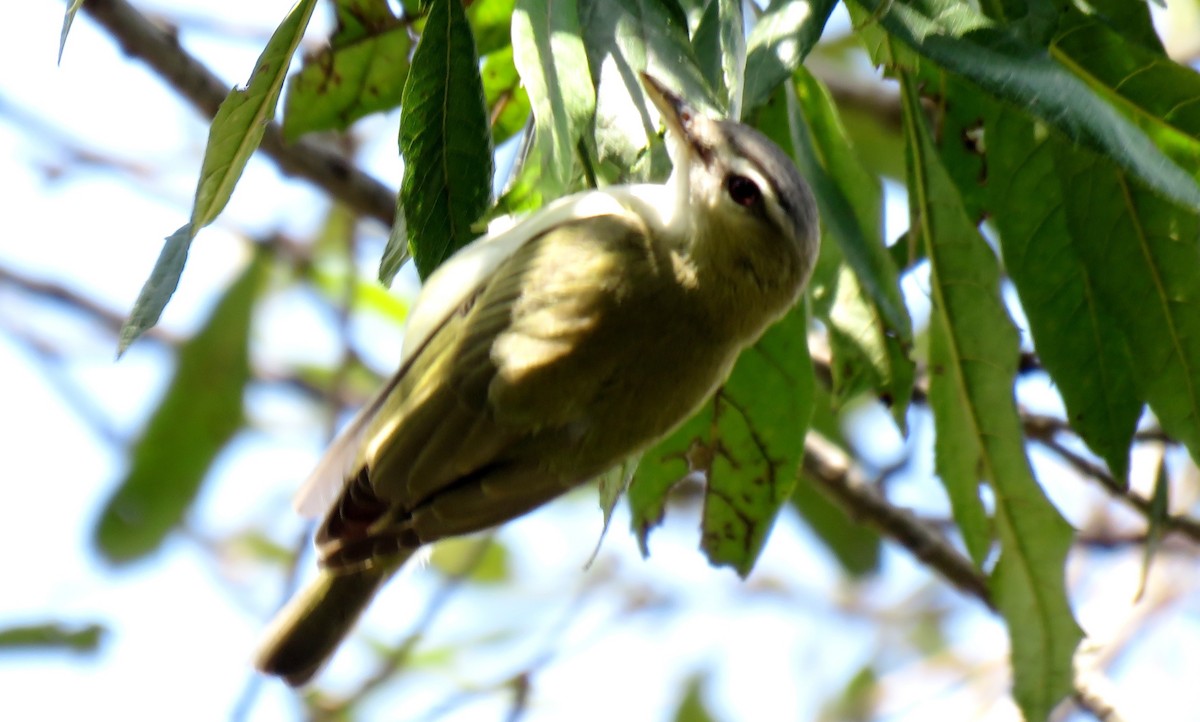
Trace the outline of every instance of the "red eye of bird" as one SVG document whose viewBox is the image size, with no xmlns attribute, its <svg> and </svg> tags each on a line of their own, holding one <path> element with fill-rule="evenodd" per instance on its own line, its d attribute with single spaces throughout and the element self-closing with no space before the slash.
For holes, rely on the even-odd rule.
<svg viewBox="0 0 1200 722">
<path fill-rule="evenodd" d="M 727 192 L 733 201 L 744 207 L 750 207 L 756 205 L 761 199 L 761 191 L 756 183 L 745 176 L 737 175 L 730 175 L 726 180 Z"/>
</svg>

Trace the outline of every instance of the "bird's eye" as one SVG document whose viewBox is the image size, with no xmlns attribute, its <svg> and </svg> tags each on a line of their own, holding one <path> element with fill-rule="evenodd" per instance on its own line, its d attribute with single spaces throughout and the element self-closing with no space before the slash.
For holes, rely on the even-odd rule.
<svg viewBox="0 0 1200 722">
<path fill-rule="evenodd" d="M 734 174 L 727 177 L 726 184 L 728 195 L 734 202 L 744 207 L 752 207 L 761 201 L 761 190 L 755 182 L 744 176 Z"/>
</svg>

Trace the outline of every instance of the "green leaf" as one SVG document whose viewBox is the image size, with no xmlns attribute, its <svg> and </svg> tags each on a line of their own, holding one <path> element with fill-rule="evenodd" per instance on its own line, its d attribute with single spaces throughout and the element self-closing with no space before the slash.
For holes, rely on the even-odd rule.
<svg viewBox="0 0 1200 722">
<path fill-rule="evenodd" d="M 741 106 L 747 53 L 745 30 L 741 0 L 711 0 L 704 9 L 692 38 L 692 42 L 699 66 L 710 87 L 723 96 L 729 117 L 741 117 Z"/>
<path fill-rule="evenodd" d="M 327 47 L 306 58 L 303 67 L 290 81 L 284 109 L 283 133 L 290 141 L 307 132 L 347 128 L 353 121 L 372 113 L 388 110 L 399 105 L 408 69 L 408 56 L 411 44 L 408 25 L 393 15 L 385 0 L 340 0 L 336 3 L 337 25 Z"/>
<path fill-rule="evenodd" d="M 877 391 L 880 398 L 891 404 L 898 426 L 904 430 L 914 371 L 906 350 L 912 339 L 911 323 L 901 296 L 897 270 L 882 241 L 882 190 L 878 180 L 865 169 L 850 145 L 828 92 L 803 68 L 796 75 L 796 92 L 788 85 L 759 111 L 758 126 L 793 154 L 803 175 L 809 180 L 817 200 L 826 233 L 837 243 L 824 243 L 814 284 L 815 310 L 828 325 L 834 357 L 833 369 L 835 406 L 870 388 Z M 854 273 L 842 265 L 847 259 Z"/>
<path fill-rule="evenodd" d="M 690 676 L 684 687 L 684 695 L 680 700 L 673 717 L 673 722 L 716 722 L 716 719 L 706 706 L 703 698 L 704 690 L 708 684 L 708 679 L 706 675 L 699 673 Z"/>
<path fill-rule="evenodd" d="M 138 295 L 129 317 L 122 327 L 119 336 L 117 354 L 119 358 L 140 335 L 157 324 L 166 305 L 177 288 L 194 234 L 189 222 L 167 238 L 151 273 Z"/>
<path fill-rule="evenodd" d="M 748 42 L 748 53 L 746 63 L 743 115 L 747 116 L 760 105 L 768 100 L 780 85 L 794 74 L 820 37 L 837 0 L 772 0 L 752 30 Z"/>
<path fill-rule="evenodd" d="M 501 50 L 510 45 L 511 39 L 510 27 L 516 0 L 476 0 L 469 3 L 466 13 L 475 40 L 476 50 L 480 58 Z"/>
<path fill-rule="evenodd" d="M 1040 360 L 1062 396 L 1071 425 L 1104 461 L 1117 479 L 1127 479 L 1130 448 L 1143 401 L 1135 386 L 1133 365 L 1128 346 L 1072 239 L 1067 223 L 1064 194 L 1057 167 L 1056 146 L 1065 141 L 1016 112 L 995 105 L 986 119 L 990 182 L 988 186 L 990 208 L 999 233 L 1005 265 L 1021 299 Z M 1094 238 L 1081 239 L 1081 243 L 1094 243 Z"/>
<path fill-rule="evenodd" d="M 1161 194 L 1189 207 L 1200 207 L 1200 188 L 1192 177 L 1163 153 L 1143 131 L 1095 93 L 1065 67 L 1048 56 L 1045 49 L 1011 37 L 991 25 L 991 21 L 971 9 L 966 3 L 956 3 L 948 11 L 933 18 L 904 3 L 881 0 L 855 0 L 893 36 L 944 68 L 964 76 L 998 98 L 1017 105 L 1067 134 L 1073 140 L 1085 143 L 1113 158 L 1121 167 Z"/>
<path fill-rule="evenodd" d="M 422 278 L 426 278 L 439 264 L 478 235 L 471 227 L 488 209 L 493 169 L 492 148 L 478 59 L 468 21 L 459 0 L 434 0 L 413 58 L 404 94 L 400 130 L 400 150 L 406 164 L 399 200 L 407 222 L 409 248 Z M 394 257 L 394 238 L 390 238 L 384 257 Z M 392 279 L 380 269 L 385 284 Z"/>
<path fill-rule="evenodd" d="M 1169 512 L 1169 491 L 1170 481 L 1166 468 L 1165 454 L 1159 458 L 1155 483 L 1147 519 L 1148 525 L 1138 589 L 1135 595 L 1135 601 L 1140 601 L 1144 594 L 1152 562 L 1161 544 L 1166 519 Z"/>
<path fill-rule="evenodd" d="M 531 110 L 531 103 L 515 66 L 513 55 L 513 49 L 510 45 L 485 57 L 481 69 L 481 77 L 491 125 L 491 132 L 494 144 L 498 145 L 525 129 Z"/>
<path fill-rule="evenodd" d="M 0 629 L 0 654 L 12 652 L 47 651 L 63 650 L 76 653 L 88 654 L 97 652 L 109 631 L 100 624 L 73 625 L 69 626 L 58 622 L 48 622 L 40 624 L 15 626 Z"/>
<path fill-rule="evenodd" d="M 1027 459 L 1013 392 L 1019 351 L 1017 335 L 999 293 L 1000 272 L 996 258 L 967 215 L 926 127 L 919 98 L 911 78 L 902 74 L 903 106 L 909 151 L 909 193 L 914 230 L 925 239 L 931 271 L 932 302 L 930 366 L 930 401 L 935 415 L 937 469 L 951 497 L 956 518 L 976 562 L 983 561 L 989 536 L 976 490 L 981 479 L 990 482 L 995 500 L 994 524 L 1001 554 L 989 579 L 989 592 L 1007 623 L 1011 644 L 1015 699 L 1027 720 L 1045 720 L 1055 705 L 1072 691 L 1072 656 L 1081 634 L 1068 605 L 1064 581 L 1064 562 L 1071 543 L 1071 531 L 1035 481 Z"/>
<path fill-rule="evenodd" d="M 1138 387 L 1168 433 L 1186 445 L 1194 458 L 1200 458 L 1200 242 L 1200 216 L 1177 207 L 1130 178 L 1128 173 L 1107 159 L 1063 141 L 1055 143 L 1055 165 L 1064 197 L 1067 227 L 1075 248 L 1105 310 L 1111 313 L 1129 345 Z"/>
<path fill-rule="evenodd" d="M 660 180 L 668 175 L 670 164 L 665 149 L 657 141 L 657 113 L 645 97 L 637 73 L 644 70 L 680 94 L 703 112 L 717 114 L 719 105 L 701 72 L 688 37 L 686 19 L 675 3 L 668 0 L 579 0 L 579 15 L 596 98 L 594 139 L 598 174 L 606 180 L 622 182 Z"/>
<path fill-rule="evenodd" d="M 430 565 L 446 577 L 453 578 L 463 577 L 476 584 L 499 584 L 508 581 L 512 575 L 508 551 L 504 546 L 496 542 L 492 534 L 483 536 L 461 537 L 443 539 L 435 544 L 429 559 Z"/>
<path fill-rule="evenodd" d="M 806 478 L 801 478 L 797 484 L 790 500 L 804 522 L 851 576 L 860 577 L 873 573 L 879 569 L 882 544 L 878 533 L 848 516 L 844 509 L 831 501 Z"/>
<path fill-rule="evenodd" d="M 216 218 L 224 208 L 251 155 L 258 146 L 267 125 L 274 115 L 281 87 L 291 58 L 305 30 L 316 0 L 301 0 L 293 8 L 271 37 L 258 60 L 245 89 L 234 88 L 222 103 L 211 125 L 190 221 L 169 237 L 119 336 L 118 357 L 143 333 L 157 323 L 163 310 L 177 287 L 191 242 L 197 233 Z"/>
<path fill-rule="evenodd" d="M 1071 27 L 1055 37 L 1050 53 L 1065 67 L 1082 80 L 1100 97 L 1122 112 L 1184 169 L 1195 176 L 1200 170 L 1200 114 L 1200 75 L 1194 69 L 1178 64 L 1158 52 L 1130 42 L 1098 20 L 1082 18 L 1073 12 L 1070 17 L 1074 19 Z"/>
<path fill-rule="evenodd" d="M 803 452 L 803 441 L 813 410 L 813 378 L 806 337 L 806 312 L 801 304 L 766 332 L 757 344 L 741 354 L 726 384 L 694 417 L 643 456 L 629 491 L 634 530 L 645 555 L 649 530 L 661 521 L 666 493 L 685 474 L 703 473 L 707 479 L 702 528 L 702 546 L 713 565 L 733 567 L 743 578 L 752 570 L 781 506 L 791 497 Z"/>
<path fill-rule="evenodd" d="M 60 42 L 58 50 L 57 61 L 60 65 L 68 35 L 74 19 L 79 9 L 82 7 L 84 0 L 71 0 L 66 9 L 60 34 Z"/>
<path fill-rule="evenodd" d="M 291 60 L 310 19 L 316 0 L 300 0 L 275 31 L 258 59 L 246 87 L 242 89 L 234 88 L 222 103 L 211 125 L 191 217 L 191 225 L 193 234 L 210 223 L 223 211 L 250 157 L 257 148 L 268 124 L 274 116 L 280 92 Z"/>
<path fill-rule="evenodd" d="M 512 44 L 514 61 L 530 99 L 535 120 L 536 139 L 544 164 L 543 181 L 548 184 L 545 191 L 553 197 L 563 195 L 573 178 L 577 142 L 590 120 L 595 107 L 595 93 L 588 71 L 588 60 L 582 40 L 576 3 L 570 2 L 552 2 L 548 0 L 517 0 L 512 19 Z"/>
<path fill-rule="evenodd" d="M 201 329 L 179 349 L 176 370 L 161 402 L 147 423 L 145 431 L 132 450 L 130 469 L 107 501 L 93 533 L 97 548 L 110 563 L 123 564 L 141 559 L 157 550 L 169 533 L 180 524 L 196 495 L 216 455 L 242 426 L 242 392 L 249 379 L 248 340 L 253 307 L 269 267 L 269 257 L 261 251 L 241 275 L 226 291 Z"/>
</svg>

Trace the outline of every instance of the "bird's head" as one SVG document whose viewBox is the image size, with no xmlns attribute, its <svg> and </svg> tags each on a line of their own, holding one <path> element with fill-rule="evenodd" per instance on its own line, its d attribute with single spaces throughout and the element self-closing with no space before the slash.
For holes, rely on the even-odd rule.
<svg viewBox="0 0 1200 722">
<path fill-rule="evenodd" d="M 807 279 L 818 249 L 818 216 L 812 192 L 788 156 L 777 145 L 755 129 L 741 123 L 712 118 L 700 112 L 652 76 L 642 73 L 644 87 L 666 123 L 668 148 L 675 168 L 668 184 L 675 188 L 676 210 L 672 215 L 678 224 L 688 224 L 694 246 L 691 252 L 711 257 L 715 262 L 744 267 L 757 276 L 755 281 L 795 286 L 797 291 Z"/>
</svg>

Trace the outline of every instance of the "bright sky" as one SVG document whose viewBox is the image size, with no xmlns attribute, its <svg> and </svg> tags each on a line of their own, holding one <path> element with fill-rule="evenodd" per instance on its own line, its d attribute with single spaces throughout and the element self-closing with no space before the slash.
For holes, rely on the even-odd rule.
<svg viewBox="0 0 1200 722">
<path fill-rule="evenodd" d="M 432 656 L 441 647 L 483 637 L 447 674 L 422 672 L 371 704 L 389 720 L 421 716 L 449 697 L 454 679 L 473 686 L 496 682 L 545 652 L 561 617 L 570 619 L 551 664 L 536 676 L 530 720 L 667 719 L 692 669 L 712 671 L 711 703 L 725 720 L 806 719 L 861 666 L 873 660 L 888 667 L 889 720 L 1011 719 L 1002 666 L 989 672 L 991 696 L 950 666 L 935 672 L 915 659 L 898 658 L 873 618 L 914 594 L 956 598 L 899 552 L 888 552 L 885 575 L 871 585 L 871 610 L 852 610 L 835 565 L 791 516 L 783 519 L 749 583 L 708 567 L 696 549 L 695 516 L 677 515 L 651 541 L 653 557 L 642 562 L 623 513 L 615 520 L 596 568 L 583 573 L 601 524 L 591 496 L 586 491 L 501 531 L 524 583 L 516 590 L 471 591 L 446 607 L 420 649 Z M 122 455 L 78 415 L 50 380 L 58 373 L 123 439 L 134 438 L 170 375 L 169 358 L 151 343 L 141 343 L 114 364 L 112 339 L 65 314 L 0 287 L 0 459 L 0 522 L 9 592 L 0 596 L 0 627 L 33 622 L 103 623 L 111 632 L 98 656 L 0 653 L 0 690 L 10 719 L 78 719 L 118 711 L 123 719 L 215 720 L 229 717 L 251 675 L 248 662 L 265 618 L 278 601 L 281 580 L 243 562 L 218 563 L 194 541 L 177 536 L 152 560 L 114 571 L 91 552 L 89 535 L 100 506 L 124 471 Z M 0 265 L 26 276 L 57 281 L 120 312 L 129 309 L 162 244 L 187 216 L 207 129 L 205 123 L 141 65 L 128 62 L 83 13 L 77 18 L 60 68 L 54 65 L 63 3 L 18 3 L 0 32 Z M 286 499 L 318 455 L 324 434 L 319 412 L 302 399 L 279 391 L 254 389 L 246 406 L 253 425 L 222 458 L 190 522 L 211 537 L 262 524 L 289 544 L 302 530 Z M 318 194 L 254 161 L 225 215 L 196 241 L 181 286 L 164 315 L 163 327 L 180 334 L 192 331 L 247 256 L 244 235 L 284 229 L 304 237 L 327 209 Z M 267 35 L 288 9 L 290 0 L 263 2 L 138 2 L 140 9 L 167 8 L 177 18 L 236 18 L 230 25 L 255 32 L 235 42 L 221 41 L 225 28 L 184 34 L 184 44 L 231 84 L 243 82 Z M 335 358 L 335 333 L 312 299 L 296 291 L 275 297 L 255 328 L 256 354 L 264 365 Z M 1178 698 L 1178 676 L 1162 677 L 1161 668 L 1197 664 L 1200 630 L 1194 611 L 1168 632 L 1159 629 L 1133 660 L 1161 659 L 1149 668 L 1128 662 L 1123 677 L 1143 698 Z M 392 584 L 375 604 L 365 628 L 389 641 L 410 629 L 438 585 L 437 574 L 421 569 Z M 960 652 L 975 660 L 1000 660 L 1006 642 L 1002 626 L 969 605 L 953 619 Z M 1084 612 L 1100 626 L 1125 614 L 1139 567 L 1123 562 L 1111 566 L 1112 604 Z M 397 186 L 401 170 L 390 141 L 393 117 L 368 121 L 385 131 L 367 154 L 374 175 Z M 248 719 L 294 719 L 292 693 L 269 681 Z M 363 322 L 355 331 L 371 338 L 367 356 L 383 371 L 395 360 L 400 336 Z M 8 331 L 25 331 L 74 352 L 68 363 L 51 371 Z M 367 656 L 360 642 L 338 657 L 322 681 L 342 687 L 361 676 Z M 508 696 L 484 695 L 438 719 L 503 719 Z M 663 610 L 621 615 L 629 589 L 650 590 Z M 864 435 L 888 454 L 896 453 L 896 437 L 873 416 Z M 130 167 L 126 175 L 78 162 L 60 144 Z M 370 270 L 381 248 L 383 229 L 366 225 L 362 265 Z M 900 484 L 898 501 L 935 509 L 927 488 Z M 904 230 L 903 202 L 889 203 L 889 239 Z M 1189 706 L 1155 710 L 1155 720 L 1189 720 L 1197 706 Z M 503 644 L 485 637 L 504 626 L 498 618 L 524 632 Z M 589 593 L 576 609 L 582 589 L 609 584 L 617 593 Z M 907 290 L 919 298 L 920 279 Z"/>
</svg>

